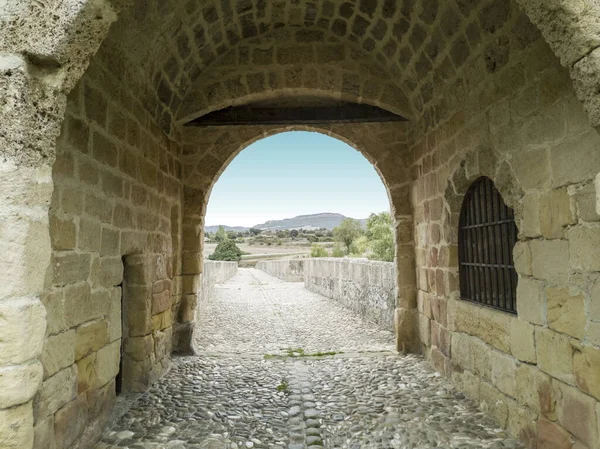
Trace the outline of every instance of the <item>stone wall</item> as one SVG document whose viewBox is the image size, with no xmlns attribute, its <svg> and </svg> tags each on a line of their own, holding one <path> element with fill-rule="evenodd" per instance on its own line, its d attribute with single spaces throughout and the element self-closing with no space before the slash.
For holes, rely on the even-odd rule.
<svg viewBox="0 0 600 449">
<path fill-rule="evenodd" d="M 535 29 L 531 29 L 514 4 L 506 2 L 500 11 L 506 21 L 474 31 L 475 26 L 459 30 L 464 45 L 442 50 L 424 83 L 445 76 L 442 61 L 451 57 L 455 69 L 445 82 L 430 84 L 423 114 L 424 121 L 414 132 L 412 189 L 418 286 L 419 333 L 423 351 L 439 371 L 452 378 L 457 387 L 476 400 L 489 415 L 532 448 L 599 448 L 600 390 L 600 310 L 599 279 L 600 219 L 595 208 L 594 176 L 600 171 L 600 139 L 575 96 L 569 76 Z M 517 316 L 460 300 L 457 261 L 458 218 L 465 191 L 479 175 L 491 178 L 509 206 L 514 208 L 520 238 L 513 252 L 519 278 L 517 290 Z M 477 9 L 474 16 L 485 17 L 486 11 Z"/>
<path fill-rule="evenodd" d="M 376 323 L 386 330 L 394 331 L 394 314 L 396 305 L 395 278 L 395 270 L 394 263 L 344 258 L 312 258 L 304 260 L 304 275 L 305 287 L 309 290 L 335 300 L 345 307 Z"/>
<path fill-rule="evenodd" d="M 156 125 L 142 105 L 139 93 L 118 74 L 110 71 L 112 54 L 101 49 L 83 78 L 70 94 L 52 174 L 54 186 L 49 215 L 52 258 L 47 287 L 42 299 L 47 315 L 47 327 L 41 358 L 43 369 L 43 383 L 34 401 L 35 447 L 42 449 L 85 448 L 98 436 L 109 416 L 115 399 L 117 376 L 122 391 L 145 391 L 168 367 L 173 344 L 174 324 L 180 312 L 181 272 L 180 256 L 181 186 L 180 147 Z"/>
<path fill-rule="evenodd" d="M 224 283 L 238 272 L 238 262 L 213 261 L 205 260 L 204 263 L 204 267 L 202 275 L 202 288 L 200 296 L 200 305 L 199 309 L 201 309 L 201 305 L 204 304 L 212 298 L 214 285 Z"/>
<path fill-rule="evenodd" d="M 260 261 L 256 263 L 256 268 L 261 270 L 279 279 L 289 282 L 300 282 L 304 281 L 304 264 L 305 260 L 291 259 L 285 259 L 283 260 L 276 260 Z"/>
</svg>

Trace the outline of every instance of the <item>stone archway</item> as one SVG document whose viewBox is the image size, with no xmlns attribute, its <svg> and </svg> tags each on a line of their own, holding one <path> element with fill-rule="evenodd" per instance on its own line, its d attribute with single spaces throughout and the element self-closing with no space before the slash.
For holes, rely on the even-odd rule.
<svg viewBox="0 0 600 449">
<path fill-rule="evenodd" d="M 244 149 L 256 141 L 276 134 L 298 130 L 318 132 L 345 142 L 365 156 L 377 171 L 388 193 L 395 231 L 396 251 L 396 287 L 397 291 L 396 316 L 396 347 L 402 351 L 417 351 L 415 311 L 416 303 L 414 273 L 414 254 L 412 236 L 412 215 L 408 193 L 409 182 L 405 162 L 393 159 L 394 165 L 393 170 L 388 158 L 394 147 L 401 145 L 402 132 L 398 132 L 397 124 L 365 124 L 361 125 L 332 125 L 327 127 L 309 126 L 282 126 L 188 129 L 184 138 L 185 144 L 184 201 L 183 232 L 183 275 L 189 279 L 185 284 L 195 289 L 182 292 L 189 297 L 185 307 L 196 307 L 195 299 L 200 283 L 197 279 L 202 274 L 202 259 L 204 220 L 206 209 L 212 188 L 231 161 Z M 193 328 L 193 313 L 185 310 L 180 314 L 188 319 L 179 324 L 189 330 L 179 343 L 179 350 L 186 352 L 191 343 Z"/>
<path fill-rule="evenodd" d="M 598 123 L 597 6 L 587 2 L 519 0 L 525 14 L 513 2 L 473 1 L 440 2 L 423 0 L 346 3 L 278 2 L 270 7 L 263 2 L 177 3 L 140 0 L 103 0 L 95 1 L 65 1 L 57 5 L 28 1 L 0 10 L 1 36 L 0 90 L 6 100 L 0 106 L 3 186 L 1 243 L 12 259 L 0 269 L 2 311 L 9 319 L 10 338 L 4 344 L 2 391 L 15 391 L 12 384 L 26 372 L 27 386 L 1 399 L 0 412 L 7 431 L 0 432 L 8 447 L 28 448 L 32 446 L 33 407 L 38 441 L 59 439 L 64 446 L 80 438 L 93 439 L 97 428 L 83 434 L 88 412 L 100 416 L 110 402 L 110 372 L 96 376 L 92 389 L 79 391 L 78 373 L 98 373 L 53 349 L 74 346 L 74 331 L 60 320 L 67 316 L 65 305 L 112 293 L 120 280 L 119 256 L 136 247 L 151 248 L 153 254 L 170 253 L 178 237 L 173 235 L 170 213 L 183 189 L 179 184 L 183 136 L 174 114 L 189 88 L 234 47 L 238 58 L 245 56 L 236 44 L 262 36 L 281 26 L 317 27 L 370 58 L 352 76 L 367 80 L 378 63 L 387 70 L 378 74 L 393 90 L 395 96 L 407 98 L 414 121 L 405 139 L 393 149 L 409 148 L 407 155 L 390 152 L 379 169 L 386 179 L 392 179 L 397 160 L 408 160 L 414 185 L 392 189 L 392 196 L 414 201 L 416 216 L 437 203 L 446 174 L 444 164 L 456 156 L 456 139 L 466 148 L 481 139 L 492 139 L 495 145 L 509 151 L 516 176 L 531 189 L 546 188 L 551 165 L 543 155 L 550 151 L 557 162 L 551 185 L 555 190 L 574 185 L 577 206 L 587 210 L 583 225 L 572 232 L 573 244 L 583 250 L 582 237 L 595 238 L 594 215 L 580 198 L 589 197 L 589 172 L 597 171 L 596 138 L 587 125 L 588 117 L 572 99 L 568 74 L 558 66 L 547 42 L 567 69 L 595 127 Z M 341 80 L 330 92 L 362 97 L 369 86 L 349 80 L 345 91 Z M 530 116 L 542 104 L 545 117 L 570 119 L 542 131 L 544 118 Z M 187 279 L 171 271 L 175 304 Z M 570 373 L 550 372 L 590 396 L 589 386 L 572 381 Z M 597 269 L 590 255 L 571 261 L 578 270 Z M 539 173 L 528 172 L 523 155 L 545 161 Z M 519 121 L 526 116 L 528 129 L 524 131 L 502 113 L 511 107 Z M 159 210 L 153 218 L 121 207 L 129 200 L 136 208 Z M 560 424 L 580 440 L 594 444 L 563 418 Z M 60 429 L 75 416 L 83 417 L 68 434 Z M 30 332 L 27 345 L 20 329 L 43 329 L 46 321 L 46 339 L 41 332 Z M 526 133 L 530 146 L 519 154 L 520 132 Z M 544 235 L 530 216 L 531 237 Z M 587 326 L 590 340 L 599 320 L 590 318 Z M 449 359 L 439 353 L 437 366 L 451 367 Z M 525 201 L 537 202 L 542 194 L 528 191 Z M 507 104 L 508 92 L 523 100 L 522 104 Z M 78 195 L 77 186 L 89 179 L 97 179 Z M 166 330 L 164 316 L 155 319 L 159 333 Z M 104 196 L 118 194 L 120 184 L 122 197 L 106 204 Z M 94 282 L 106 283 L 107 292 L 89 288 Z M 378 86 L 372 102 L 388 98 Z M 548 133 L 551 142 L 541 142 L 535 133 Z M 590 358 L 587 350 L 578 351 L 578 360 Z M 121 246 L 117 252 L 111 244 L 117 234 Z M 211 105 L 199 105 L 195 112 L 209 110 Z M 82 281 L 79 276 L 94 276 L 96 281 Z M 540 27 L 544 41 L 528 19 Z M 45 282 L 46 271 L 51 271 L 53 280 Z M 73 274 L 78 265 L 84 266 L 83 273 Z M 45 288 L 56 281 L 62 288 Z M 489 127 L 493 136 L 481 137 Z M 234 90 L 223 104 L 237 96 Z M 31 401 L 41 385 L 34 407 Z M 425 319 L 418 328 L 428 330 Z"/>
</svg>

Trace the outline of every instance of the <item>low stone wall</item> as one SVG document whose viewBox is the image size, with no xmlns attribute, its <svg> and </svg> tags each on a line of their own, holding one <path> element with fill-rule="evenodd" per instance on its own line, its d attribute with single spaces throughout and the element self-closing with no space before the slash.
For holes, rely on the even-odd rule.
<svg viewBox="0 0 600 449">
<path fill-rule="evenodd" d="M 237 262 L 216 261 L 204 260 L 204 267 L 202 277 L 202 288 L 200 298 L 201 304 L 204 303 L 212 297 L 213 289 L 216 284 L 220 284 L 225 282 L 237 273 L 238 266 Z"/>
<path fill-rule="evenodd" d="M 291 278 L 304 279 L 305 287 L 309 290 L 337 301 L 344 306 L 356 312 L 387 330 L 394 330 L 395 292 L 395 273 L 394 264 L 390 262 L 369 261 L 364 259 L 312 258 L 300 260 L 270 261 L 260 262 L 256 267 L 281 279 L 287 280 Z"/>
<path fill-rule="evenodd" d="M 304 281 L 304 264 L 306 259 L 286 259 L 282 260 L 266 260 L 257 262 L 256 268 L 266 272 L 267 273 L 282 280 L 289 282 L 300 282 Z"/>
</svg>

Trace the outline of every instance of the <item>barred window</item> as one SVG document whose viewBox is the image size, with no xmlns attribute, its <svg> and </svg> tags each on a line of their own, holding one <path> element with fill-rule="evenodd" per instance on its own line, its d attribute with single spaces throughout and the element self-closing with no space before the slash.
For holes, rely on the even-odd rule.
<svg viewBox="0 0 600 449">
<path fill-rule="evenodd" d="M 464 198 L 460 214 L 458 239 L 459 255 L 460 294 L 462 299 L 513 313 L 516 313 L 516 298 L 517 274 L 515 270 L 512 251 L 517 240 L 517 230 L 514 218 L 514 211 L 505 204 L 501 195 L 488 177 L 481 177 L 471 185 Z"/>
</svg>

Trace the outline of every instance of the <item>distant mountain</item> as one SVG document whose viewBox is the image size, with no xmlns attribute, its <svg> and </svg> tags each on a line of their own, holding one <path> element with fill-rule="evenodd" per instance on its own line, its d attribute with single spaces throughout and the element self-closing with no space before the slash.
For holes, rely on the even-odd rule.
<svg viewBox="0 0 600 449">
<path fill-rule="evenodd" d="M 299 229 L 314 229 L 325 228 L 329 230 L 340 225 L 339 224 L 347 217 L 341 214 L 333 213 L 317 213 L 319 214 L 303 215 L 297 216 L 293 218 L 289 218 L 280 220 L 270 220 L 264 223 L 255 225 L 254 228 L 266 230 Z M 361 219 L 361 223 L 366 223 L 366 219 Z"/>
<path fill-rule="evenodd" d="M 206 226 L 205 229 L 205 233 L 212 233 L 217 232 L 220 226 L 223 226 L 224 230 L 226 231 L 243 232 L 248 230 L 250 228 L 239 226 L 232 226 L 234 227 L 223 225 L 216 225 L 214 226 Z"/>
</svg>

